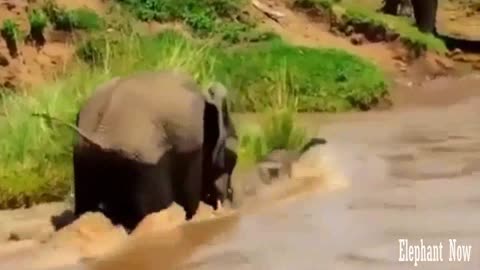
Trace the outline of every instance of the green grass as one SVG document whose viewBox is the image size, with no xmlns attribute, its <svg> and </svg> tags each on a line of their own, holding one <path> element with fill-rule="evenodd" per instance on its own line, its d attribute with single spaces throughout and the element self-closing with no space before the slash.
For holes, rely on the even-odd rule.
<svg viewBox="0 0 480 270">
<path fill-rule="evenodd" d="M 20 38 L 19 39 L 20 33 L 19 28 L 17 23 L 12 20 L 8 19 L 3 21 L 0 31 L 0 36 L 4 39 L 8 49 L 9 53 L 12 57 L 16 57 L 18 54 L 18 45 L 17 43 Z"/>
<path fill-rule="evenodd" d="M 116 0 L 125 5 L 127 10 L 129 10 L 139 19 L 144 21 L 173 22 L 181 22 L 188 26 L 197 37 L 210 37 L 215 36 L 229 43 L 235 43 L 256 41 L 268 39 L 268 35 L 255 29 L 256 22 L 249 16 L 241 12 L 243 8 L 248 1 L 244 0 L 183 0 L 179 1 L 175 0 Z"/>
<path fill-rule="evenodd" d="M 214 43 L 189 39 L 172 31 L 166 31 L 156 36 L 142 37 L 134 34 L 124 35 L 110 35 L 105 33 L 78 49 L 78 54 L 90 62 L 80 61 L 76 68 L 58 80 L 32 90 L 28 96 L 16 95 L 6 95 L 0 98 L 0 105 L 6 117 L 0 116 L 0 208 L 20 206 L 36 202 L 61 199 L 70 189 L 72 176 L 71 167 L 71 150 L 72 132 L 67 128 L 60 126 L 50 126 L 41 119 L 29 116 L 34 112 L 44 112 L 68 121 L 72 122 L 79 107 L 97 85 L 113 77 L 143 70 L 155 70 L 177 68 L 190 73 L 203 86 L 215 79 L 230 87 L 231 101 L 234 109 L 252 109 L 262 112 L 270 108 L 295 108 L 329 110 L 341 110 L 356 108 L 358 102 L 368 102 L 386 91 L 382 74 L 371 64 L 346 52 L 335 50 L 318 50 L 288 46 L 280 40 L 260 43 L 246 47 L 232 48 L 226 51 Z M 271 122 L 262 135 L 262 149 L 251 157 L 257 159 L 273 148 L 283 146 L 290 148 L 298 144 L 303 135 L 292 134 L 298 130 L 291 125 L 294 120 L 287 114 L 280 114 L 280 120 Z"/>
<path fill-rule="evenodd" d="M 268 42 L 220 53 L 219 59 L 216 70 L 217 77 L 232 89 L 235 102 L 231 107 L 238 111 L 259 111 L 269 107 L 282 107 L 286 105 L 295 105 L 299 111 L 344 111 L 368 106 L 387 93 L 387 86 L 382 72 L 371 63 L 358 57 L 341 50 L 333 49 L 317 49 L 302 47 L 293 47 L 280 40 Z"/>
</svg>

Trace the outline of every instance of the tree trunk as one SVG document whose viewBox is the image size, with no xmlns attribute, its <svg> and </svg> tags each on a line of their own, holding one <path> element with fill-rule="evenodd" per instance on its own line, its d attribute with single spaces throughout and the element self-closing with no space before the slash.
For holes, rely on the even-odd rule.
<svg viewBox="0 0 480 270">
<path fill-rule="evenodd" d="M 435 31 L 436 19 L 437 8 L 438 4 L 438 0 L 411 0 L 414 12 L 415 21 L 418 28 L 421 32 L 431 33 Z"/>
<path fill-rule="evenodd" d="M 381 12 L 386 13 L 384 14 L 397 15 L 398 13 L 398 8 L 401 2 L 401 0 L 384 0 L 384 4 L 382 8 L 381 7 Z"/>
</svg>

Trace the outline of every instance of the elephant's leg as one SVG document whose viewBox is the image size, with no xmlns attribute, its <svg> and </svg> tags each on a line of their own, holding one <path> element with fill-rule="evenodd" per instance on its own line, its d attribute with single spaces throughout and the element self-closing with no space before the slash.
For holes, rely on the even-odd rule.
<svg viewBox="0 0 480 270">
<path fill-rule="evenodd" d="M 174 194 L 172 184 L 172 178 L 170 173 L 168 157 L 166 157 L 155 165 L 140 165 L 136 170 L 135 176 L 127 181 L 133 184 L 125 188 L 126 192 L 130 194 L 123 202 L 128 210 L 123 210 L 125 227 L 129 230 L 133 230 L 147 215 L 167 208 L 174 202 Z"/>
<path fill-rule="evenodd" d="M 233 197 L 234 193 L 231 181 L 232 175 L 237 163 L 238 156 L 237 156 L 236 152 L 235 152 L 228 148 L 226 148 L 226 154 L 225 152 L 226 157 L 226 161 L 225 162 L 228 178 L 226 194 L 227 199 L 231 202 L 233 202 Z"/>
<path fill-rule="evenodd" d="M 92 161 L 86 156 L 82 154 L 78 153 L 78 151 L 74 150 L 73 162 L 74 180 L 74 193 L 75 207 L 74 212 L 77 217 L 87 212 L 92 211 L 97 211 L 100 202 L 98 186 L 94 186 L 95 178 L 95 169 Z"/>
<path fill-rule="evenodd" d="M 183 184 L 181 188 L 182 193 L 181 197 L 182 203 L 186 213 L 186 219 L 189 220 L 194 216 L 198 208 L 202 193 L 202 157 L 203 153 L 202 150 L 198 150 L 191 153 L 186 154 L 182 154 L 182 158 L 179 159 L 183 161 L 185 173 L 184 178 L 182 182 Z"/>
</svg>

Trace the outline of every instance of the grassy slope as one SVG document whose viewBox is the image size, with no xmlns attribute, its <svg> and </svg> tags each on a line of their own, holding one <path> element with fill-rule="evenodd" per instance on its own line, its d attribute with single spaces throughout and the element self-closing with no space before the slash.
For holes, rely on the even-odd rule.
<svg viewBox="0 0 480 270">
<path fill-rule="evenodd" d="M 168 31 L 155 37 L 142 37 L 127 31 L 126 34 L 117 34 L 113 36 L 100 32 L 96 36 L 103 36 L 103 40 L 97 38 L 79 50 L 83 58 L 94 59 L 94 64 L 87 64 L 81 61 L 65 76 L 47 85 L 39 86 L 31 96 L 5 95 L 0 100 L 5 117 L 0 117 L 0 207 L 16 207 L 35 202 L 61 199 L 71 188 L 71 150 L 72 132 L 64 127 L 50 124 L 41 119 L 31 117 L 31 112 L 44 112 L 72 122 L 79 107 L 98 84 L 118 75 L 123 75 L 142 70 L 178 68 L 190 73 L 202 84 L 218 79 L 231 87 L 233 109 L 263 111 L 268 108 L 331 111 L 355 109 L 383 95 L 387 91 L 383 75 L 371 63 L 342 51 L 334 50 L 317 50 L 290 46 L 277 39 L 239 46 L 235 49 L 227 49 L 207 38 L 200 41 L 187 39 Z M 283 145 L 289 148 L 299 147 L 303 134 L 295 134 L 291 114 L 280 114 L 279 126 L 267 128 L 261 136 L 261 150 L 255 149 L 248 143 L 242 144 L 243 158 L 258 159 L 271 149 Z"/>
</svg>

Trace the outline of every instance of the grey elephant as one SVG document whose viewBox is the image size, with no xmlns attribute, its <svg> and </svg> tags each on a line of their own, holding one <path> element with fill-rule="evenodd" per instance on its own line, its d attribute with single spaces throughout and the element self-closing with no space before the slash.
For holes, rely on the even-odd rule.
<svg viewBox="0 0 480 270">
<path fill-rule="evenodd" d="M 267 155 L 260 163 L 258 167 L 258 172 L 261 179 L 263 183 L 267 184 L 271 184 L 273 180 L 278 178 L 284 175 L 291 176 L 291 172 L 292 164 L 299 159 L 301 155 L 308 151 L 311 148 L 317 145 L 327 144 L 327 142 L 324 138 L 312 138 L 298 151 L 282 149 L 278 149 L 274 150 Z"/>
<path fill-rule="evenodd" d="M 219 83 L 214 83 L 209 89 L 208 96 L 219 106 L 221 106 L 222 117 L 219 121 L 224 128 L 224 136 L 225 140 L 219 140 L 218 144 L 214 141 L 205 144 L 215 146 L 219 149 L 206 149 L 205 154 L 204 162 L 208 162 L 212 159 L 218 161 L 213 163 L 212 169 L 208 170 L 203 170 L 203 179 L 216 179 L 213 181 L 203 181 L 203 185 L 202 201 L 210 205 L 217 210 L 217 201 L 223 202 L 226 198 L 229 202 L 233 202 L 233 190 L 231 180 L 232 175 L 237 163 L 237 152 L 238 136 L 235 127 L 231 118 L 227 104 L 226 99 L 218 96 L 227 91 L 223 85 Z M 205 127 L 204 132 L 204 136 L 206 140 L 215 140 L 215 136 L 208 136 L 209 130 L 216 128 Z M 217 158 L 208 156 L 211 153 L 216 153 L 220 154 Z M 203 166 L 208 168 L 208 163 Z"/>
<path fill-rule="evenodd" d="M 101 211 L 116 224 L 121 224 L 128 230 L 133 230 L 146 215 L 167 208 L 175 201 L 184 208 L 187 220 L 192 218 L 197 210 L 201 199 L 216 208 L 217 199 L 231 198 L 232 188 L 228 185 L 224 186 L 216 184 L 217 176 L 230 173 L 225 161 L 226 141 L 231 132 L 226 130 L 234 130 L 229 114 L 225 109 L 226 90 L 222 87 L 215 86 L 209 88 L 206 95 L 202 95 L 199 87 L 191 77 L 183 73 L 168 71 L 144 72 L 122 78 L 115 78 L 100 86 L 84 104 L 77 115 L 76 126 L 71 125 L 79 135 L 73 146 L 73 168 L 74 172 L 75 216 L 79 216 L 88 211 Z M 225 127 L 224 122 L 231 126 Z"/>
</svg>

